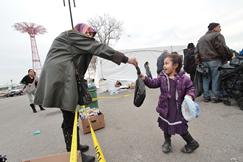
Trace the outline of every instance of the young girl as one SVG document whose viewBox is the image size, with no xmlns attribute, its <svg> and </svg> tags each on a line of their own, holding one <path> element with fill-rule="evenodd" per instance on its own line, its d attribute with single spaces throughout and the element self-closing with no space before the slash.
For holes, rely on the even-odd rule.
<svg viewBox="0 0 243 162">
<path fill-rule="evenodd" d="M 162 150 L 164 153 L 168 153 L 172 151 L 171 142 L 171 135 L 179 134 L 186 142 L 187 144 L 183 147 L 181 151 L 185 153 L 191 153 L 199 147 L 198 141 L 194 140 L 188 131 L 187 121 L 183 118 L 181 110 L 181 105 L 184 99 L 185 95 L 190 95 L 194 100 L 195 94 L 195 89 L 192 82 L 188 76 L 186 76 L 184 72 L 180 72 L 182 65 L 182 59 L 180 55 L 175 52 L 171 53 L 173 54 L 168 54 L 165 58 L 164 62 L 163 71 L 159 74 L 157 78 L 151 79 L 143 75 L 140 76 L 144 81 L 146 86 L 150 88 L 160 88 L 161 93 L 159 97 L 159 101 L 156 110 L 159 114 L 158 122 L 160 127 L 164 132 L 164 137 L 165 141 L 162 146 Z"/>
</svg>

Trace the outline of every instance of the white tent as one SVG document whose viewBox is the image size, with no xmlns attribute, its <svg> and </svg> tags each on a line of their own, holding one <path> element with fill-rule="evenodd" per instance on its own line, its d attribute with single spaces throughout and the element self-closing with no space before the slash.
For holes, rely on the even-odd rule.
<svg viewBox="0 0 243 162">
<path fill-rule="evenodd" d="M 137 77 L 136 70 L 134 66 L 125 64 L 118 65 L 110 61 L 100 58 L 97 59 L 97 64 L 95 77 L 96 85 L 102 89 L 101 91 L 109 90 L 110 88 L 114 86 L 115 82 L 118 80 L 122 82 L 133 82 L 135 81 Z M 185 46 L 168 46 L 164 47 L 160 47 L 150 48 L 139 49 L 121 50 L 126 56 L 131 57 L 136 57 L 137 59 L 142 73 L 145 74 L 145 71 L 144 64 L 147 60 L 149 62 L 149 66 L 153 77 L 157 76 L 156 70 L 157 72 L 157 59 L 163 51 L 167 50 L 168 51 L 178 52 L 179 54 L 183 54 L 183 49 L 187 47 Z M 105 83 L 102 87 L 100 86 L 101 82 L 98 82 L 102 79 L 106 79 Z"/>
</svg>

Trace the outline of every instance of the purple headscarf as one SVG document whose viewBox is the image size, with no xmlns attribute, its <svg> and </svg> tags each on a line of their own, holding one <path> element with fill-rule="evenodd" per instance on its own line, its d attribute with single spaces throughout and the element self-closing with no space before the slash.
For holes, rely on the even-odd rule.
<svg viewBox="0 0 243 162">
<path fill-rule="evenodd" d="M 84 23 L 78 23 L 75 27 L 76 30 L 81 33 L 85 34 L 86 32 L 90 32 L 94 34 L 95 37 L 96 32 L 92 27 Z"/>
</svg>

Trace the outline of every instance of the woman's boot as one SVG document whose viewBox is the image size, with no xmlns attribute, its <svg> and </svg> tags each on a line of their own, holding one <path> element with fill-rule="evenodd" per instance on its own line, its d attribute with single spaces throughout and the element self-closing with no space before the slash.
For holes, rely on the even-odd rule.
<svg viewBox="0 0 243 162">
<path fill-rule="evenodd" d="M 72 130 L 69 130 L 62 128 L 65 142 L 66 146 L 66 150 L 69 152 L 71 151 L 72 135 Z M 90 146 L 85 145 L 81 145 L 80 143 L 79 136 L 79 127 L 78 129 L 77 138 L 77 142 L 78 148 L 76 148 L 82 152 L 84 152 L 88 151 L 89 147 Z"/>
<path fill-rule="evenodd" d="M 93 156 L 87 155 L 82 152 L 81 153 L 82 162 L 95 162 L 95 157 Z"/>
<path fill-rule="evenodd" d="M 83 151 L 81 152 L 85 152 L 89 150 L 89 146 L 87 145 L 81 145 L 80 142 L 79 129 L 79 127 L 77 127 L 77 138 L 78 150 Z"/>
<path fill-rule="evenodd" d="M 43 105 L 39 105 L 41 111 L 46 110 L 41 106 Z"/>
<path fill-rule="evenodd" d="M 63 110 L 61 110 L 63 115 L 63 119 L 64 119 L 62 124 L 62 128 L 67 151 L 70 152 L 71 150 L 72 137 L 73 125 L 75 114 L 75 113 Z M 95 161 L 95 157 L 84 154 L 83 152 L 88 150 L 89 148 L 88 146 L 84 145 L 80 145 L 79 136 L 79 127 L 77 127 L 77 142 L 78 148 L 80 151 L 82 158 L 82 162 L 93 162 Z"/>
<path fill-rule="evenodd" d="M 196 150 L 199 146 L 199 143 L 195 140 L 193 139 L 189 132 L 186 133 L 180 136 L 182 136 L 182 138 L 188 143 L 180 150 L 184 153 L 191 153 Z"/>
<path fill-rule="evenodd" d="M 165 140 L 163 145 L 162 146 L 162 150 L 164 153 L 168 153 L 172 151 L 171 142 L 171 135 L 170 135 L 166 133 L 164 133 L 164 136 Z"/>
<path fill-rule="evenodd" d="M 87 155 L 83 153 L 86 151 L 88 151 L 89 147 L 86 145 L 80 145 L 79 142 L 79 132 L 78 135 L 77 139 L 78 145 L 78 151 L 79 149 L 81 154 L 82 160 L 82 162 L 93 162 L 95 161 L 95 157 L 93 156 Z M 66 129 L 62 128 L 65 142 L 66 146 L 67 153 L 68 152 L 72 151 L 71 150 L 72 136 L 72 130 L 70 129 Z"/>
<path fill-rule="evenodd" d="M 36 113 L 37 112 L 35 108 L 35 105 L 34 104 L 30 104 L 31 109 L 32 107 L 33 113 Z"/>
</svg>

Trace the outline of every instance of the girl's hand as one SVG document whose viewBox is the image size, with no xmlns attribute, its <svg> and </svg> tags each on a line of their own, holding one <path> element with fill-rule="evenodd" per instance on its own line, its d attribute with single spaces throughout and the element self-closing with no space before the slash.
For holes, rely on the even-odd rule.
<svg viewBox="0 0 243 162">
<path fill-rule="evenodd" d="M 145 80 L 145 76 L 142 74 L 140 74 L 139 77 L 143 80 Z"/>
<path fill-rule="evenodd" d="M 186 96 L 190 97 L 194 102 L 194 98 L 192 96 L 188 95 Z"/>
</svg>

